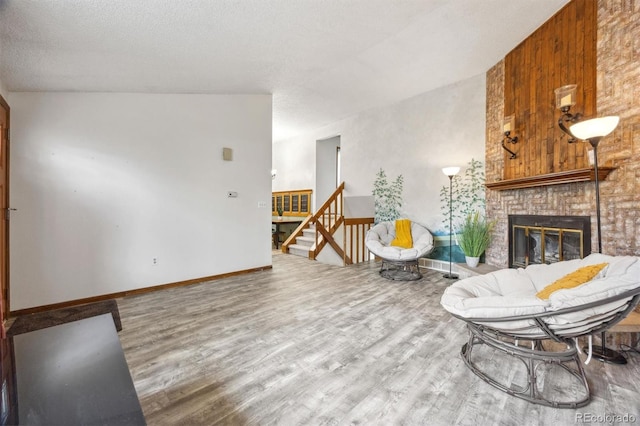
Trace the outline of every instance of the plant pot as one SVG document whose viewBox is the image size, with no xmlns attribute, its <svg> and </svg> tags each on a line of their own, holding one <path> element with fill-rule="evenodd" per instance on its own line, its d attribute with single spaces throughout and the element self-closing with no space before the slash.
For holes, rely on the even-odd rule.
<svg viewBox="0 0 640 426">
<path fill-rule="evenodd" d="M 480 259 L 480 257 L 475 257 L 465 256 L 466 263 L 468 266 L 473 268 L 477 267 Z"/>
</svg>

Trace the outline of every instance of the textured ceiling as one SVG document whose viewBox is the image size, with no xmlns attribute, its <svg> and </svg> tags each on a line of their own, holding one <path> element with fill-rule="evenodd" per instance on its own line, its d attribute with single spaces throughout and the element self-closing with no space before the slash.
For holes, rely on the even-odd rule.
<svg viewBox="0 0 640 426">
<path fill-rule="evenodd" d="M 367 109 L 391 103 L 485 72 L 563 6 L 567 0 L 136 0 L 0 0 L 0 79 L 9 91 L 86 91 L 174 93 L 273 93 L 274 140 L 290 137 L 345 118 Z"/>
</svg>

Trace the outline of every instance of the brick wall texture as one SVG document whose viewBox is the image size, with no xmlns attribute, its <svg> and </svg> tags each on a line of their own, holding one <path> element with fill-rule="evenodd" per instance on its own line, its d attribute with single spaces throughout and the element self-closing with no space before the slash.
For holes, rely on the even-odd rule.
<svg viewBox="0 0 640 426">
<path fill-rule="evenodd" d="M 597 116 L 620 115 L 620 123 L 614 132 L 601 141 L 598 148 L 599 164 L 617 167 L 600 185 L 603 254 L 640 256 L 640 0 L 598 0 L 597 71 Z M 502 267 L 508 266 L 507 216 L 511 214 L 562 215 L 590 215 L 592 226 L 592 251 L 597 251 L 597 237 L 595 209 L 595 190 L 593 182 L 584 182 L 525 189 L 500 191 L 487 190 L 487 217 L 498 220 L 495 237 L 486 253 L 487 263 Z M 504 61 L 501 61 L 487 72 L 486 174 L 488 183 L 501 179 L 505 161 L 501 145 L 501 124 L 504 113 Z"/>
<path fill-rule="evenodd" d="M 602 140 L 598 147 L 599 164 L 617 167 L 600 185 L 602 236 L 602 252 L 611 255 L 631 255 L 640 256 L 640 0 L 598 0 L 597 55 L 597 116 L 616 115 L 620 116 L 620 123 L 614 132 Z M 488 190 L 486 194 L 488 218 L 497 220 L 495 237 L 486 252 L 486 263 L 502 267 L 508 267 L 508 214 L 564 215 L 591 215 L 592 252 L 597 251 L 597 237 L 595 208 L 595 190 L 593 182 L 555 185 L 529 189 L 500 191 Z M 501 145 L 501 125 L 504 114 L 504 60 L 487 71 L 486 177 L 488 183 L 501 179 L 505 161 Z M 640 340 L 640 333 L 609 333 L 606 343 L 616 345 L 625 344 L 635 346 Z"/>
</svg>

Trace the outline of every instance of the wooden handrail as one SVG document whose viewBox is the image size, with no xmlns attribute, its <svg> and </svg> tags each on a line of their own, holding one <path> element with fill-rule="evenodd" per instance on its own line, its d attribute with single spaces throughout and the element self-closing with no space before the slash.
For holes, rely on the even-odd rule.
<svg viewBox="0 0 640 426">
<path fill-rule="evenodd" d="M 344 189 L 345 184 L 343 181 L 336 189 L 328 198 L 323 205 L 319 208 L 317 212 L 313 215 L 315 220 L 324 213 L 325 210 L 329 208 L 330 205 L 339 195 L 341 199 L 342 198 L 341 196 Z"/>
<path fill-rule="evenodd" d="M 303 235 L 303 229 L 307 228 L 309 223 L 310 223 L 313 215 L 307 216 L 285 241 L 281 246 L 281 251 L 284 253 L 288 253 L 289 247 L 295 240 L 299 236 Z"/>
<path fill-rule="evenodd" d="M 344 253 L 337 242 L 333 239 L 333 235 L 344 219 L 343 212 L 343 192 L 345 184 L 342 182 L 313 216 L 311 223 L 314 223 L 316 228 L 314 250 L 310 252 L 310 258 L 314 259 L 328 242 L 340 256 L 344 258 Z M 321 233 L 322 239 L 319 238 Z"/>
<path fill-rule="evenodd" d="M 345 184 L 343 181 L 323 204 L 315 214 L 306 217 L 282 245 L 282 253 L 288 253 L 290 245 L 294 243 L 297 238 L 303 235 L 303 230 L 308 228 L 311 224 L 315 224 L 315 232 L 314 243 L 309 252 L 309 258 L 313 260 L 328 243 L 342 259 L 345 265 L 362 262 L 370 258 L 364 242 L 364 236 L 373 223 L 374 218 L 361 218 L 345 219 L 343 212 L 343 193 Z M 343 224 L 345 228 L 342 245 L 335 240 L 334 235 Z M 355 234 L 356 241 L 353 240 Z"/>
</svg>

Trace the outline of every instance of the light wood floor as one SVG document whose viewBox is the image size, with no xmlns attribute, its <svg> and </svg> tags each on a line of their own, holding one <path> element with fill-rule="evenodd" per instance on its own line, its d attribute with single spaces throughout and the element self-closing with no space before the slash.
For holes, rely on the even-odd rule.
<svg viewBox="0 0 640 426">
<path fill-rule="evenodd" d="M 554 409 L 531 404 L 496 390 L 467 370 L 458 353 L 467 336 L 465 326 L 441 308 L 438 300 L 449 282 L 435 271 L 426 271 L 422 280 L 413 282 L 394 282 L 380 278 L 374 263 L 341 268 L 274 252 L 272 270 L 118 300 L 123 326 L 120 337 L 148 425 L 335 425 L 339 424 L 398 425 L 554 425 L 575 424 L 578 415 L 630 414 L 640 423 L 640 357 L 630 354 L 627 366 L 615 366 L 593 361 L 586 367 L 594 399 L 589 406 L 575 410 Z M 496 358 L 487 360 L 508 373 L 511 369 Z"/>
</svg>

